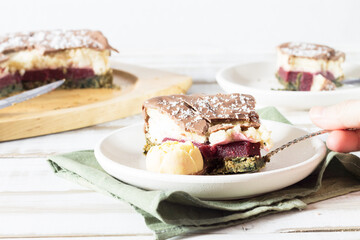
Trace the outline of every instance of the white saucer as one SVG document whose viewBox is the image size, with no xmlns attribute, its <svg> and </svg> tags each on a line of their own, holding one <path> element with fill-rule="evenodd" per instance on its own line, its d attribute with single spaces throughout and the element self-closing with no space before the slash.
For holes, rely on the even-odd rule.
<svg viewBox="0 0 360 240">
<path fill-rule="evenodd" d="M 194 196 L 204 199 L 233 199 L 249 197 L 284 188 L 301 180 L 310 174 L 322 160 L 326 153 L 326 148 L 323 142 L 319 139 L 313 138 L 297 144 L 288 149 L 281 152 L 274 156 L 264 169 L 257 173 L 229 175 L 202 176 L 198 175 L 177 175 L 154 173 L 145 170 L 145 157 L 141 151 L 145 143 L 142 123 L 115 131 L 104 138 L 97 145 L 95 149 L 95 155 L 100 165 L 111 175 L 124 182 L 144 189 L 153 190 L 171 190 L 184 191 Z M 293 126 L 272 121 L 263 120 L 262 122 L 268 129 L 272 131 L 272 137 L 275 143 L 275 147 L 295 138 L 306 134 L 307 132 Z"/>
<path fill-rule="evenodd" d="M 269 62 L 254 62 L 252 63 L 240 64 L 225 68 L 219 71 L 216 77 L 218 83 L 226 92 L 231 93 L 236 92 L 250 94 L 254 96 L 258 105 L 265 106 L 272 106 L 296 109 L 308 109 L 314 106 L 323 106 L 335 104 L 342 101 L 350 99 L 360 99 L 360 85 L 347 85 L 339 88 L 334 91 L 306 92 L 304 91 L 287 91 L 271 90 L 274 89 L 281 89 L 283 87 L 275 77 L 276 67 L 275 63 Z M 360 78 L 360 65 L 358 64 L 344 63 L 344 74 L 347 79 L 356 79 Z"/>
</svg>

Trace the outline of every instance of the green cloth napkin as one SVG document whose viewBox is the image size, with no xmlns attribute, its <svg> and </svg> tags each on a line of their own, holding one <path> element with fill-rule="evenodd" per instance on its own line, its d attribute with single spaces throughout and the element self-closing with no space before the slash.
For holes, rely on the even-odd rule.
<svg viewBox="0 0 360 240">
<path fill-rule="evenodd" d="M 308 204 L 351 192 L 360 190 L 360 159 L 354 155 L 331 152 L 311 175 L 298 183 L 278 191 L 251 198 L 227 201 L 217 201 L 201 200 L 184 192 L 174 191 L 146 191 L 119 181 L 108 174 L 99 166 L 92 150 L 69 153 L 50 157 L 48 161 L 57 175 L 128 203 L 137 211 L 142 214 L 148 227 L 153 231 L 158 240 L 165 239 L 186 233 L 226 227 L 246 222 L 267 215 L 297 209 L 304 209 Z M 274 107 L 268 107 L 258 111 L 261 118 L 289 123 Z"/>
</svg>

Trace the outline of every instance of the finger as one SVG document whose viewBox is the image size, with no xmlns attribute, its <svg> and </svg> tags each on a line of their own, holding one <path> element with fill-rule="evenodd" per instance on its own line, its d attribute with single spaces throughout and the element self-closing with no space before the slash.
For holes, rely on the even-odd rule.
<svg viewBox="0 0 360 240">
<path fill-rule="evenodd" d="M 337 129 L 356 128 L 360 128 L 360 101 L 351 100 L 349 101 L 343 102 L 339 104 L 327 107 L 313 107 L 309 113 L 310 117 L 314 124 L 321 128 L 326 129 Z"/>
<path fill-rule="evenodd" d="M 339 130 L 335 130 L 328 134 L 329 135 L 327 139 L 326 143 L 329 149 L 330 149 L 337 152 L 346 152 L 359 151 L 360 149 L 360 130 L 354 131 Z"/>
</svg>

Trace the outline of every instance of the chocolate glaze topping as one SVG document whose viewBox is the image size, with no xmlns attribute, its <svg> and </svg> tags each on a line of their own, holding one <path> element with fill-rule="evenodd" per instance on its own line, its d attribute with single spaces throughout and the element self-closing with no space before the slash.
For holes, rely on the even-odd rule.
<svg viewBox="0 0 360 240">
<path fill-rule="evenodd" d="M 330 47 L 323 45 L 308 43 L 287 42 L 282 44 L 278 46 L 278 49 L 282 52 L 286 54 L 295 56 L 300 57 L 312 58 L 317 59 L 334 60 L 338 60 L 340 57 L 345 58 L 345 54 L 343 52 L 337 51 Z"/>
<path fill-rule="evenodd" d="M 5 55 L 8 53 L 24 50 L 28 50 L 37 49 L 44 54 L 68 49 L 81 48 L 91 48 L 97 50 L 112 50 L 117 52 L 117 50 L 111 47 L 105 37 L 100 31 L 84 30 L 56 30 L 52 31 L 21 32 L 7 34 L 0 37 L 0 62 L 5 61 L 9 58 Z"/>
<path fill-rule="evenodd" d="M 143 109 L 146 125 L 148 121 L 148 116 L 146 112 L 148 108 L 157 109 L 162 113 L 171 116 L 177 123 L 180 126 L 187 131 L 194 132 L 198 134 L 205 135 L 212 129 L 214 129 L 214 125 L 241 121 L 247 122 L 249 126 L 260 127 L 259 117 L 254 109 L 255 105 L 255 101 L 254 97 L 250 95 L 234 93 L 234 94 L 201 95 L 180 95 L 162 96 L 149 99 L 143 105 Z"/>
</svg>

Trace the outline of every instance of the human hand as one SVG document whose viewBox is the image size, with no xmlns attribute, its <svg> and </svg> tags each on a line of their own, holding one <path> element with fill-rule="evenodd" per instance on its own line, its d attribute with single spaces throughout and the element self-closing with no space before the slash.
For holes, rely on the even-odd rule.
<svg viewBox="0 0 360 240">
<path fill-rule="evenodd" d="M 321 128 L 329 130 L 334 130 L 330 132 L 326 143 L 329 149 L 339 152 L 343 152 L 360 151 L 360 130 L 355 130 L 351 131 L 345 130 L 342 129 L 355 128 L 360 128 L 360 100 L 352 100 L 350 101 L 346 101 L 339 104 L 327 107 L 312 107 L 309 113 L 310 117 L 314 124 Z"/>
</svg>

